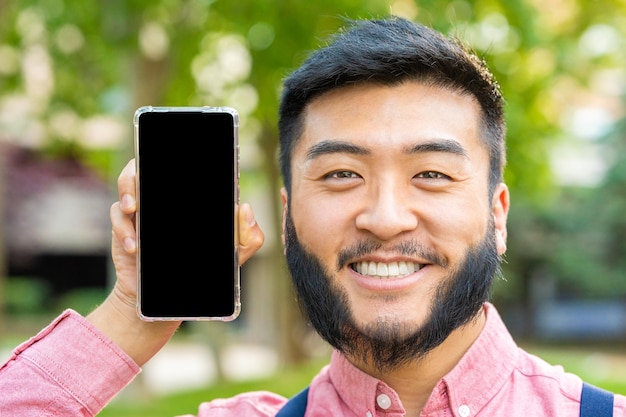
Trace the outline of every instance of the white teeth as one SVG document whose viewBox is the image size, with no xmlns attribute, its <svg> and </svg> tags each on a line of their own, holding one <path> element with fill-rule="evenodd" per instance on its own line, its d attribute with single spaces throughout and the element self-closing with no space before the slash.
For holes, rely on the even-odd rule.
<svg viewBox="0 0 626 417">
<path fill-rule="evenodd" d="M 353 265 L 355 270 L 361 274 L 371 276 L 386 278 L 401 277 L 412 273 L 420 269 L 420 265 L 413 262 L 403 262 L 380 263 L 374 262 L 358 262 Z"/>
</svg>

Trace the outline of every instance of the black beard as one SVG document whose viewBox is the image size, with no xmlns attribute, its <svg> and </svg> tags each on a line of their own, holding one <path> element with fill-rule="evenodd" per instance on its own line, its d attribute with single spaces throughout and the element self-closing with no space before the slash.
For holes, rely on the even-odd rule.
<svg viewBox="0 0 626 417">
<path fill-rule="evenodd" d="M 491 220 L 488 230 L 480 244 L 467 250 L 463 263 L 436 287 L 434 301 L 425 323 L 418 328 L 410 328 L 406 325 L 379 322 L 368 325 L 366 329 L 360 331 L 351 313 L 348 297 L 342 289 L 332 283 L 331 275 L 316 256 L 306 250 L 299 242 L 293 221 L 288 210 L 285 222 L 285 240 L 286 258 L 300 307 L 319 335 L 333 347 L 347 356 L 371 365 L 382 371 L 390 371 L 410 362 L 421 359 L 424 355 L 441 344 L 454 330 L 466 324 L 476 317 L 483 305 L 489 299 L 493 279 L 500 274 L 500 258 L 497 252 L 493 220 Z M 381 246 L 378 242 L 366 241 L 358 244 L 354 249 L 343 251 L 338 255 L 338 269 L 349 266 L 341 264 L 350 257 L 345 253 L 351 251 L 362 256 Z M 400 247 L 405 254 L 416 253 L 434 263 L 445 266 L 447 262 L 431 252 L 424 251 L 411 242 L 406 242 Z"/>
</svg>

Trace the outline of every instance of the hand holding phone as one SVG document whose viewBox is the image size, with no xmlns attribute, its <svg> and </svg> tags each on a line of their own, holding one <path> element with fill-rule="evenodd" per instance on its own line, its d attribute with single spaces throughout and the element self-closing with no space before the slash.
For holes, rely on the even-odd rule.
<svg viewBox="0 0 626 417">
<path fill-rule="evenodd" d="M 239 118 L 236 110 L 229 107 L 141 107 L 135 113 L 135 155 L 137 174 L 137 226 L 138 315 L 145 320 L 216 320 L 227 321 L 235 319 L 240 314 L 240 271 L 238 259 L 238 228 L 236 210 L 239 200 L 238 132 Z"/>
</svg>

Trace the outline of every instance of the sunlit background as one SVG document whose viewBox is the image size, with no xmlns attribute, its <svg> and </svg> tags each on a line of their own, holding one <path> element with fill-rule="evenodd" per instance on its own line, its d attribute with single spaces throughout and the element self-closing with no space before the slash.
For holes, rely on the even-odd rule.
<svg viewBox="0 0 626 417">
<path fill-rule="evenodd" d="M 623 351 L 626 340 L 626 41 L 626 3 L 622 0 L 429 0 L 315 0 L 194 0 L 114 1 L 20 0 L 0 2 L 0 269 L 0 356 L 5 357 L 13 346 L 68 306 L 85 313 L 103 299 L 113 279 L 109 258 L 110 230 L 107 210 L 116 198 L 115 181 L 122 166 L 133 156 L 133 113 L 139 106 L 233 106 L 241 113 L 241 200 L 251 202 L 268 239 L 264 249 L 243 267 L 243 314 L 235 323 L 189 323 L 146 369 L 143 383 L 156 392 L 206 384 L 221 378 L 242 379 L 272 374 L 282 366 L 327 354 L 327 350 L 303 323 L 293 302 L 284 269 L 279 237 L 280 212 L 279 181 L 275 161 L 277 138 L 276 117 L 281 80 L 348 18 L 376 17 L 392 13 L 425 23 L 468 43 L 494 70 L 507 101 L 508 159 L 506 179 L 512 193 L 508 251 L 503 267 L 505 279 L 498 282 L 492 299 L 519 340 L 534 345 L 585 346 L 593 352 L 590 368 L 605 369 L 599 380 L 613 379 L 610 352 Z M 206 152 L 207 165 L 217 155 L 182 138 L 173 138 L 171 145 L 189 147 L 190 152 Z M 164 159 L 162 168 L 181 173 L 183 162 Z M 173 197 L 164 185 L 164 208 Z M 219 241 L 219 235 L 204 240 Z"/>
</svg>

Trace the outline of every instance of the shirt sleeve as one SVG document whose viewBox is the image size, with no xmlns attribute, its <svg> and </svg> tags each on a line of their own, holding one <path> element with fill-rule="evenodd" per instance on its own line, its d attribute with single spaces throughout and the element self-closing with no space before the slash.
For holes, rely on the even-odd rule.
<svg viewBox="0 0 626 417">
<path fill-rule="evenodd" d="M 120 391 L 133 380 L 140 370 L 137 364 L 117 346 L 102 334 L 85 319 L 73 310 L 66 310 L 50 324 L 36 335 L 16 348 L 10 357 L 0 368 L 0 416 L 40 417 L 53 416 L 94 416 Z"/>
</svg>

